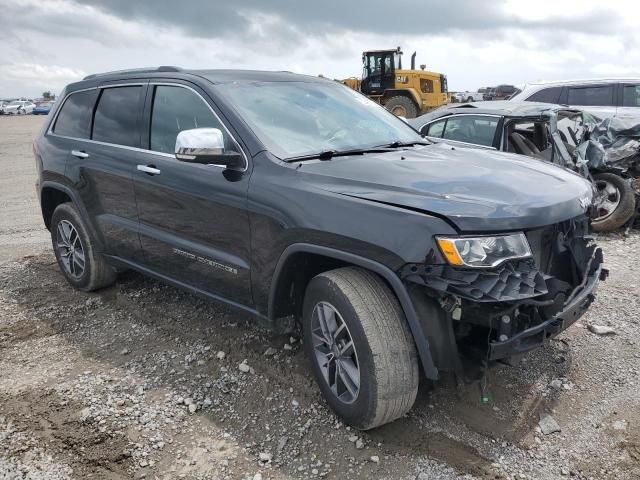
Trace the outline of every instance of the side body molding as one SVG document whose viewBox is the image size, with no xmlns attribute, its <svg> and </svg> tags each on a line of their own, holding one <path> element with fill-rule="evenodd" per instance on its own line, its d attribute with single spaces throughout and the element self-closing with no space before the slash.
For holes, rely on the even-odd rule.
<svg viewBox="0 0 640 480">
<path fill-rule="evenodd" d="M 275 269 L 269 295 L 268 316 L 273 323 L 274 305 L 277 285 L 279 277 L 288 257 L 293 254 L 302 252 L 326 256 L 362 267 L 376 273 L 385 279 L 389 284 L 399 300 L 410 328 L 427 378 L 435 380 L 438 378 L 438 370 L 435 365 L 431 353 L 429 343 L 406 288 L 398 276 L 389 268 L 377 262 L 361 256 L 327 247 L 303 243 L 297 243 L 289 246 L 284 250 L 279 259 Z"/>
</svg>

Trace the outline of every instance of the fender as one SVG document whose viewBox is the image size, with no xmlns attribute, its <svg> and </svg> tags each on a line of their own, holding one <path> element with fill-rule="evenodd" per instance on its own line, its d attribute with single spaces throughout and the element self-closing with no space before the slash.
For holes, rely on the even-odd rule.
<svg viewBox="0 0 640 480">
<path fill-rule="evenodd" d="M 380 263 L 361 256 L 327 247 L 303 243 L 298 243 L 288 246 L 282 253 L 275 268 L 269 294 L 268 317 L 273 323 L 274 303 L 277 284 L 283 267 L 288 257 L 293 254 L 302 252 L 326 256 L 362 267 L 376 273 L 385 279 L 389 284 L 399 300 L 410 328 L 413 337 L 427 378 L 435 380 L 438 378 L 438 370 L 435 365 L 432 357 L 428 340 L 425 334 L 407 290 L 405 286 L 400 279 L 392 270 Z"/>
<path fill-rule="evenodd" d="M 42 191 L 46 188 L 50 188 L 62 191 L 70 197 L 72 201 L 79 211 L 82 218 L 86 220 L 86 225 L 92 238 L 96 240 L 98 244 L 98 251 L 104 251 L 102 239 L 94 225 L 80 197 L 74 190 L 63 184 L 50 180 L 45 180 L 40 185 L 38 193 L 40 202 L 42 202 Z"/>
</svg>

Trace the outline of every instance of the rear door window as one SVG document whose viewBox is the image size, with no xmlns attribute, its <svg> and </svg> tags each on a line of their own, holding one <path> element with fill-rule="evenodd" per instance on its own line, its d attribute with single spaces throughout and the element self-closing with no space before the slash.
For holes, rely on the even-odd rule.
<svg viewBox="0 0 640 480">
<path fill-rule="evenodd" d="M 465 115 L 461 115 L 454 117 L 450 117 L 447 122 L 442 138 L 457 141 L 486 146 L 493 146 L 496 131 L 498 123 L 498 117 Z"/>
<path fill-rule="evenodd" d="M 90 132 L 91 118 L 97 94 L 97 90 L 89 90 L 73 93 L 68 97 L 62 106 L 55 123 L 53 130 L 54 134 L 83 139 L 88 139 Z"/>
<path fill-rule="evenodd" d="M 623 93 L 622 106 L 627 107 L 640 107 L 640 85 L 623 85 Z"/>
<path fill-rule="evenodd" d="M 614 88 L 613 85 L 601 85 L 603 86 L 571 87 L 570 86 L 568 93 L 568 105 L 589 106 L 614 106 L 613 97 Z"/>
<path fill-rule="evenodd" d="M 527 101 L 549 103 L 558 103 L 559 99 L 562 89 L 562 87 L 549 87 L 538 91 L 533 94 L 526 99 Z"/>
<path fill-rule="evenodd" d="M 140 106 L 140 97 L 143 87 L 137 86 L 111 87 L 102 89 L 96 110 L 94 119 L 92 139 L 98 141 L 119 145 L 135 147 L 139 147 L 140 132 L 138 121 Z"/>
</svg>

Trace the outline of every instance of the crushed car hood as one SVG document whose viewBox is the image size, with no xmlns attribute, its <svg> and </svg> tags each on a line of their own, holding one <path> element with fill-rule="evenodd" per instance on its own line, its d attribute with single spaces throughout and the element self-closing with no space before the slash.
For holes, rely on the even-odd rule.
<svg viewBox="0 0 640 480">
<path fill-rule="evenodd" d="M 555 223 L 583 214 L 591 203 L 592 189 L 590 183 L 571 171 L 528 157 L 497 152 L 455 147 L 445 144 L 439 144 L 396 151 L 336 158 L 332 160 L 302 164 L 302 171 L 324 176 L 320 187 L 335 193 L 409 209 L 444 218 L 462 231 L 500 231 L 532 228 Z"/>
</svg>

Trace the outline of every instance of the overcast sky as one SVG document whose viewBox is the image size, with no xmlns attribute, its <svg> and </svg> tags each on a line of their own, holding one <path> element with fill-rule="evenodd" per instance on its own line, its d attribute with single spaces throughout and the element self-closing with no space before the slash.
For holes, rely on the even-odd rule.
<svg viewBox="0 0 640 480">
<path fill-rule="evenodd" d="M 45 89 L 58 93 L 64 85 L 89 73 L 142 66 L 169 65 L 203 68 L 237 68 L 283 70 L 339 78 L 361 75 L 361 51 L 402 46 L 407 66 L 412 52 L 417 50 L 417 64 L 427 64 L 427 69 L 448 74 L 450 90 L 473 89 L 502 83 L 521 84 L 528 81 L 611 76 L 640 76 L 640 10 L 634 1 L 512 0 L 493 1 L 459 0 L 369 0 L 365 2 L 337 0 L 155 0 L 0 0 L 0 98 L 40 95 Z"/>
</svg>

